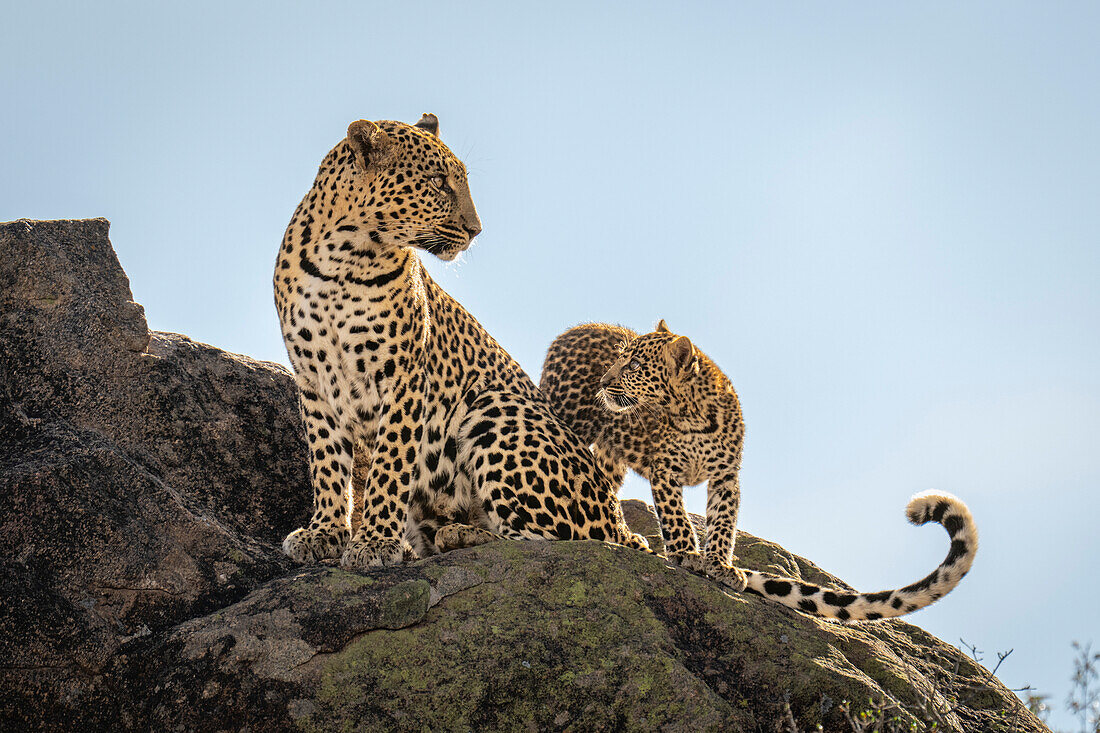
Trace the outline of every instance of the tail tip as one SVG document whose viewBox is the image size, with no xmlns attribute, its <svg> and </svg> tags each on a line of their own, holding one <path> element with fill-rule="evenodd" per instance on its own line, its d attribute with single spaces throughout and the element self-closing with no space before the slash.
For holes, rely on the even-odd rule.
<svg viewBox="0 0 1100 733">
<path fill-rule="evenodd" d="M 941 491 L 931 490 L 916 494 L 909 501 L 906 508 L 906 515 L 909 521 L 916 525 L 922 525 L 930 521 L 941 521 L 945 513 L 953 507 L 964 506 L 960 500 L 952 494 Z"/>
</svg>

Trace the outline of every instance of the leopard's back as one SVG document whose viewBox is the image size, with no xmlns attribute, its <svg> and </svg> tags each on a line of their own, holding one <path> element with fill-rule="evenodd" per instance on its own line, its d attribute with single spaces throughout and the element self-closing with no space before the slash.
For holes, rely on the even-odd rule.
<svg viewBox="0 0 1100 733">
<path fill-rule="evenodd" d="M 556 416 L 572 428 L 586 445 L 591 445 L 615 418 L 599 401 L 600 380 L 617 358 L 622 344 L 636 338 L 638 334 L 622 326 L 598 323 L 588 323 L 573 327 L 557 337 L 550 346 L 543 364 L 539 387 L 549 401 Z"/>
</svg>

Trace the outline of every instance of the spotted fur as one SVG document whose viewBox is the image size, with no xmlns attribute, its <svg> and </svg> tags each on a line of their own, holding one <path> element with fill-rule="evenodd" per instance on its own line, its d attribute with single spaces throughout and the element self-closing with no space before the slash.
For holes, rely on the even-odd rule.
<svg viewBox="0 0 1100 733">
<path fill-rule="evenodd" d="M 444 535 L 482 541 L 487 535 L 534 539 L 596 539 L 648 549 L 644 539 L 626 528 L 614 488 L 578 437 L 554 416 L 547 402 L 515 360 L 423 269 L 417 249 L 450 261 L 466 248 L 482 228 L 468 188 L 466 168 L 438 138 L 438 120 L 427 114 L 416 126 L 392 121 L 357 121 L 323 160 L 314 183 L 288 225 L 276 263 L 275 298 L 287 350 L 300 388 L 302 417 L 307 431 L 314 511 L 308 527 L 297 529 L 284 539 L 284 551 L 298 563 L 338 557 L 344 566 L 356 568 L 393 564 L 435 552 L 437 529 L 453 524 Z M 352 536 L 350 478 L 357 458 L 365 474 L 361 522 Z"/>
<path fill-rule="evenodd" d="M 738 398 L 727 377 L 686 338 L 671 334 L 662 320 L 655 332 L 641 336 L 623 327 L 591 323 L 567 330 L 550 345 L 543 367 L 540 386 L 556 411 L 593 449 L 601 466 L 620 486 L 628 467 L 649 480 L 667 556 L 693 570 L 729 578 L 731 586 L 739 586 L 738 569 L 732 565 L 740 494 L 738 477 L 741 461 L 744 426 Z M 707 524 L 702 553 L 683 501 L 683 487 L 708 481 Z"/>
<path fill-rule="evenodd" d="M 617 325 L 585 324 L 566 331 L 552 343 L 545 360 L 540 385 L 559 417 L 592 447 L 601 468 L 620 486 L 628 467 L 649 480 L 668 557 L 688 569 L 714 578 L 737 590 L 746 589 L 808 613 L 844 621 L 893 617 L 925 607 L 952 589 L 969 570 L 977 548 L 977 531 L 965 504 L 948 494 L 917 495 L 910 503 L 907 514 L 917 525 L 931 520 L 943 524 L 952 539 L 950 552 L 942 565 L 924 580 L 903 589 L 870 594 L 841 592 L 774 575 L 744 570 L 732 564 L 740 496 L 739 480 L 744 428 L 740 404 L 728 377 L 687 338 L 671 333 L 662 320 L 653 333 L 640 335 Z M 705 537 L 701 550 L 683 502 L 683 486 L 708 481 Z"/>
</svg>

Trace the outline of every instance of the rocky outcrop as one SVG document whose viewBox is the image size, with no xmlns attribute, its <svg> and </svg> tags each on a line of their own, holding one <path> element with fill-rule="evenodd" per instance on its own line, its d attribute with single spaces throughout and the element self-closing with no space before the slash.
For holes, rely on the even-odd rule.
<svg viewBox="0 0 1100 733">
<path fill-rule="evenodd" d="M 113 707 L 115 692 L 102 687 L 103 674 L 130 642 L 231 603 L 287 568 L 274 540 L 308 513 L 309 492 L 293 382 L 284 368 L 219 351 L 174 334 L 149 333 L 141 306 L 132 301 L 128 281 L 107 239 L 108 221 L 14 222 L 0 227 L 0 542 L 6 550 L 0 577 L 0 660 L 4 689 L 0 720 L 61 724 L 82 719 L 89 709 Z"/>
<path fill-rule="evenodd" d="M 1043 730 L 1000 683 L 956 650 L 904 621 L 849 627 L 818 621 L 672 568 L 662 558 L 596 542 L 494 543 L 368 574 L 290 566 L 277 548 L 283 534 L 307 519 L 310 498 L 293 382 L 284 368 L 227 353 L 174 334 L 150 333 L 107 238 L 106 220 L 0 224 L 0 544 L 6 551 L 0 571 L 0 729 L 346 730 L 777 730 L 802 729 L 849 730 L 839 703 L 851 700 L 853 712 L 883 703 L 888 716 L 938 723 L 938 730 Z M 745 564 L 841 585 L 840 581 L 770 543 L 742 534 L 738 552 Z M 625 503 L 634 529 L 655 535 L 653 514 L 639 502 Z"/>
</svg>

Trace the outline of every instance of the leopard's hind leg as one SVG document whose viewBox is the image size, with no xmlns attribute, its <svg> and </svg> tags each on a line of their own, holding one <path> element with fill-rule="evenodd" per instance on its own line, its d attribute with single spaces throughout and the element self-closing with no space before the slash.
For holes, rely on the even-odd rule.
<svg viewBox="0 0 1100 733">
<path fill-rule="evenodd" d="M 592 454 L 572 430 L 559 420 L 542 398 L 491 390 L 481 393 L 472 404 L 460 430 L 458 461 L 470 477 L 473 501 L 480 504 L 489 528 L 508 538 L 565 540 L 594 539 L 649 550 L 645 538 L 629 530 L 622 516 L 616 488 L 596 464 Z"/>
<path fill-rule="evenodd" d="M 436 550 L 441 553 L 453 550 L 477 546 L 506 538 L 502 535 L 483 528 L 459 523 L 451 523 L 439 528 L 435 533 L 434 541 Z"/>
</svg>

